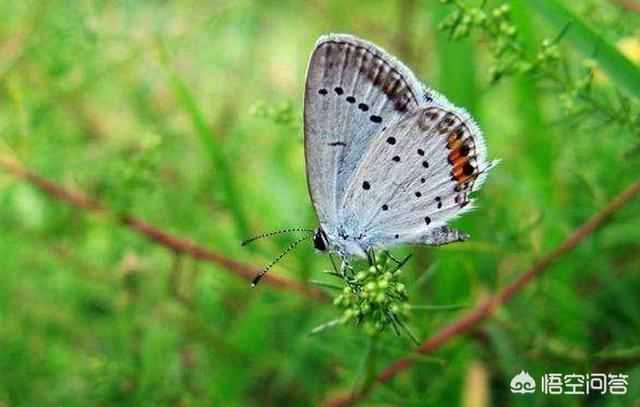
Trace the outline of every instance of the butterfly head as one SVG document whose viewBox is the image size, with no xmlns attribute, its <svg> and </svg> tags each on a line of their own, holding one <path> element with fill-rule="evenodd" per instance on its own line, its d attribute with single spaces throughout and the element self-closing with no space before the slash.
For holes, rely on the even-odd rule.
<svg viewBox="0 0 640 407">
<path fill-rule="evenodd" d="M 313 240 L 314 248 L 319 251 L 323 252 L 327 251 L 329 242 L 328 243 L 328 238 L 326 234 L 322 228 L 317 228 L 314 232 L 313 236 Z"/>
</svg>

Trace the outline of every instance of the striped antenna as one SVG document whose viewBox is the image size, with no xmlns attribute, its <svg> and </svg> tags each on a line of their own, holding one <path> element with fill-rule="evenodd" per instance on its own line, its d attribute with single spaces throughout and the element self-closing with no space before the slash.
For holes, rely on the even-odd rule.
<svg viewBox="0 0 640 407">
<path fill-rule="evenodd" d="M 314 230 L 303 228 L 287 228 L 289 229 L 284 229 L 276 231 L 268 232 L 261 235 L 256 236 L 243 241 L 240 246 L 245 246 L 254 241 L 264 238 L 284 233 L 299 232 L 306 232 L 313 233 Z"/>
<path fill-rule="evenodd" d="M 313 236 L 309 235 L 302 238 L 294 242 L 283 252 L 267 266 L 254 278 L 252 282 L 252 286 L 255 287 L 259 282 L 262 278 L 270 269 L 290 252 L 294 248 L 298 245 L 306 240 L 310 239 Z"/>
</svg>

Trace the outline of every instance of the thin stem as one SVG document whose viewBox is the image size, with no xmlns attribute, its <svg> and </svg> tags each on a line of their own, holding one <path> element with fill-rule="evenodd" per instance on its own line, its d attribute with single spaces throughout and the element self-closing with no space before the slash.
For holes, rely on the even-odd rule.
<svg viewBox="0 0 640 407">
<path fill-rule="evenodd" d="M 450 305 L 410 305 L 410 310 L 423 311 L 453 311 L 461 309 L 466 307 L 468 305 L 462 304 L 452 304 Z"/>
<path fill-rule="evenodd" d="M 452 322 L 437 332 L 425 341 L 417 348 L 416 353 L 420 355 L 430 354 L 457 337 L 468 333 L 480 323 L 490 318 L 498 307 L 518 294 L 530 283 L 534 281 L 545 270 L 571 251 L 583 240 L 602 226 L 606 221 L 634 198 L 640 191 L 640 179 L 637 179 L 627 188 L 618 195 L 604 208 L 594 215 L 545 257 L 539 261 L 496 294 L 485 300 L 473 310 Z M 376 384 L 382 384 L 388 382 L 400 373 L 412 367 L 415 362 L 415 355 L 410 355 L 401 358 L 390 364 L 376 376 Z M 337 397 L 325 405 L 328 407 L 341 407 L 351 405 L 365 398 L 373 386 L 361 388 L 351 393 Z"/>
<path fill-rule="evenodd" d="M 560 86 L 564 92 L 569 92 L 575 89 L 570 80 L 562 76 L 556 71 L 544 63 L 537 60 L 529 55 L 518 41 L 512 38 L 501 36 L 499 31 L 493 25 L 488 24 L 484 26 L 485 32 L 493 39 L 501 38 L 505 39 L 505 45 L 516 54 L 517 58 L 527 62 L 536 68 L 540 74 Z M 623 127 L 631 127 L 627 120 L 613 108 L 601 102 L 589 93 L 580 91 L 576 96 L 591 106 L 591 111 L 604 115 L 610 120 Z M 456 6 L 461 13 L 468 13 L 471 9 L 459 1 L 454 0 L 452 3 Z"/>
<path fill-rule="evenodd" d="M 362 357 L 357 369 L 354 375 L 354 380 L 352 386 L 352 388 L 354 391 L 360 387 L 364 386 L 366 384 L 368 375 L 375 377 L 370 373 L 373 373 L 370 365 L 370 361 L 372 356 L 373 349 L 376 336 L 371 334 L 367 339 Z"/>
<path fill-rule="evenodd" d="M 130 215 L 116 215 L 94 199 L 78 192 L 63 187 L 51 181 L 46 179 L 26 168 L 18 160 L 6 153 L 0 151 L 0 165 L 18 178 L 28 182 L 50 196 L 66 203 L 71 206 L 89 211 L 107 213 L 121 224 L 156 243 L 161 245 L 175 252 L 187 254 L 196 259 L 214 264 L 231 273 L 250 280 L 262 270 L 248 264 L 229 258 L 218 252 L 200 246 L 188 240 L 168 233 L 157 227 Z M 328 297 L 319 290 L 308 286 L 302 283 L 277 275 L 268 275 L 265 279 L 265 283 L 281 289 L 305 295 L 315 300 L 324 300 Z"/>
</svg>

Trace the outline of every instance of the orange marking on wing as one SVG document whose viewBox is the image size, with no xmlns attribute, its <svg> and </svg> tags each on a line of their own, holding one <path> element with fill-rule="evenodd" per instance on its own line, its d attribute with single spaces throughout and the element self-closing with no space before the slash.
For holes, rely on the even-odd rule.
<svg viewBox="0 0 640 407">
<path fill-rule="evenodd" d="M 455 150 L 459 148 L 462 143 L 462 141 L 456 136 L 455 132 L 451 132 L 448 136 L 447 141 L 447 147 L 450 149 Z"/>
<path fill-rule="evenodd" d="M 450 162 L 455 164 L 460 158 L 461 157 L 459 149 L 455 149 L 450 152 L 448 157 Z"/>
<path fill-rule="evenodd" d="M 455 180 L 461 183 L 463 183 L 467 181 L 474 175 L 475 169 L 469 162 L 469 157 L 465 156 L 459 155 L 455 161 L 452 161 L 454 169 L 453 170 Z M 469 171 L 469 169 L 473 169 L 473 171 Z"/>
</svg>

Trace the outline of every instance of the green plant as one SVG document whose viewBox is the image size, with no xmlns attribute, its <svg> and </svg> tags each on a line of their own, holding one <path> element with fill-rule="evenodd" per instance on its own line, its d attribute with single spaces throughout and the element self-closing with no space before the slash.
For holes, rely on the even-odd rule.
<svg viewBox="0 0 640 407">
<path fill-rule="evenodd" d="M 447 31 L 454 40 L 465 37 L 476 31 L 487 39 L 494 62 L 488 73 L 492 83 L 513 75 L 531 75 L 548 82 L 557 88 L 559 103 L 570 123 L 580 122 L 583 128 L 593 125 L 611 130 L 612 124 L 617 127 L 614 131 L 622 131 L 631 137 L 640 138 L 640 70 L 557 0 L 517 1 L 520 7 L 527 3 L 546 17 L 557 31 L 555 38 L 544 39 L 536 46 L 524 44 L 519 35 L 518 27 L 514 24 L 509 3 L 498 3 L 491 7 L 487 1 L 480 6 L 469 6 L 458 0 L 440 0 L 444 4 L 450 5 L 455 8 L 440 25 L 439 29 Z M 584 57 L 581 66 L 572 69 L 567 53 L 561 50 L 563 38 L 577 44 Z M 594 70 L 600 66 L 624 92 L 594 84 Z"/>
</svg>

